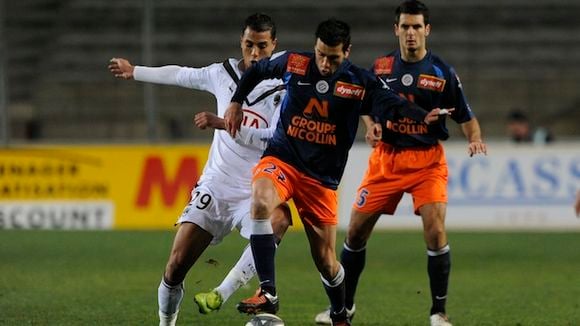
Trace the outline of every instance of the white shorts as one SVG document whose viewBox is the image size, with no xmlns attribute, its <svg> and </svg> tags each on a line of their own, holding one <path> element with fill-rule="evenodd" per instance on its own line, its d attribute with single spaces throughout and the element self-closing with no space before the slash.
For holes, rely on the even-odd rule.
<svg viewBox="0 0 580 326">
<path fill-rule="evenodd" d="M 191 193 L 191 200 L 185 208 L 176 223 L 190 222 L 196 224 L 213 235 L 212 245 L 217 244 L 235 228 L 237 228 L 243 237 L 249 239 L 251 232 L 251 219 L 250 215 L 251 199 L 251 189 L 230 186 L 223 180 L 210 179 L 202 181 Z"/>
</svg>

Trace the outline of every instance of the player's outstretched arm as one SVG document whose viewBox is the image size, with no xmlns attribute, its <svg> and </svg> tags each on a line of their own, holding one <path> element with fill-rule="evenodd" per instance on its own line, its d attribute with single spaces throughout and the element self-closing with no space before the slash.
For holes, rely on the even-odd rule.
<svg viewBox="0 0 580 326">
<path fill-rule="evenodd" d="M 199 80 L 203 81 L 207 80 L 207 76 L 203 74 L 203 69 L 199 69 L 189 68 L 187 78 L 178 79 L 178 75 L 182 67 L 175 65 L 169 65 L 158 67 L 152 67 L 133 65 L 127 60 L 123 58 L 112 58 L 109 63 L 108 67 L 112 74 L 117 78 L 129 80 L 133 80 L 158 84 L 178 86 L 195 89 L 208 90 L 199 86 Z M 201 73 L 196 73 L 197 71 L 201 71 Z"/>
<path fill-rule="evenodd" d="M 468 141 L 468 154 L 471 156 L 478 154 L 487 154 L 487 146 L 482 139 L 480 126 L 476 118 L 472 118 L 472 119 L 468 121 L 461 124 L 462 130 Z"/>
<path fill-rule="evenodd" d="M 109 63 L 108 68 L 111 73 L 117 78 L 128 80 L 134 79 L 134 67 L 127 59 L 121 58 L 112 58 Z"/>
</svg>

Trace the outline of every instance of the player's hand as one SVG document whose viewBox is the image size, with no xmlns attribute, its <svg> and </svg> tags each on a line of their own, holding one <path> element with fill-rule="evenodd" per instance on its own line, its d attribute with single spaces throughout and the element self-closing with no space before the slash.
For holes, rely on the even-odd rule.
<svg viewBox="0 0 580 326">
<path fill-rule="evenodd" d="M 365 136 L 365 140 L 367 144 L 374 148 L 379 142 L 381 140 L 382 134 L 382 127 L 380 123 L 375 123 L 371 126 L 373 127 L 368 128 Z"/>
<path fill-rule="evenodd" d="M 134 78 L 133 74 L 134 70 L 134 66 L 127 60 L 123 58 L 112 58 L 109 63 L 108 68 L 113 75 L 117 78 L 128 80 L 130 80 Z"/>
<path fill-rule="evenodd" d="M 224 115 L 225 128 L 228 133 L 233 137 L 235 137 L 236 133 L 240 128 L 242 121 L 243 117 L 243 113 L 241 104 L 236 102 L 231 102 L 226 111 Z"/>
<path fill-rule="evenodd" d="M 435 108 L 428 113 L 424 120 L 425 124 L 430 124 L 436 122 L 440 119 L 441 116 L 445 116 L 453 114 L 451 113 L 456 109 L 452 108 L 446 109 Z"/>
<path fill-rule="evenodd" d="M 487 148 L 486 144 L 481 141 L 471 141 L 468 146 L 468 153 L 470 157 L 477 154 L 482 154 L 487 155 Z"/>
<path fill-rule="evenodd" d="M 194 125 L 202 130 L 208 128 L 221 129 L 225 129 L 225 124 L 224 119 L 220 118 L 215 114 L 211 112 L 207 112 L 203 112 L 197 113 L 194 117 L 193 121 Z"/>
</svg>

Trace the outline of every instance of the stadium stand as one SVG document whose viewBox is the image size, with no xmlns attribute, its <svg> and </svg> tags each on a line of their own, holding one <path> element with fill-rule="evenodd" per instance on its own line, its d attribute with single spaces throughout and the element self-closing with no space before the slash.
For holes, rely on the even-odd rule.
<svg viewBox="0 0 580 326">
<path fill-rule="evenodd" d="M 141 84 L 113 80 L 105 67 L 112 56 L 126 57 L 136 64 L 142 63 L 142 28 L 144 0 L 99 1 L 95 0 L 28 0 L 24 1 L 4 1 L 6 63 L 10 119 L 13 139 L 68 142 L 145 141 L 147 136 Z M 461 2 L 447 0 L 430 3 L 434 32 L 430 47 L 456 68 L 487 135 L 502 138 L 504 130 L 503 117 L 513 107 L 525 108 L 532 120 L 549 126 L 558 136 L 579 137 L 580 103 L 579 89 L 580 57 L 574 54 L 580 52 L 580 2 L 573 0 L 500 1 L 467 0 Z M 360 2 L 341 0 L 323 3 L 307 0 L 280 1 L 188 0 L 154 1 L 154 65 L 173 64 L 200 66 L 238 55 L 239 22 L 252 11 L 268 12 L 278 23 L 279 49 L 311 49 L 313 40 L 312 31 L 320 20 L 333 15 L 350 22 L 353 29 L 353 51 L 351 59 L 358 64 L 369 67 L 375 57 L 393 48 L 396 44 L 392 34 L 392 5 L 376 0 Z M 195 112 L 213 108 L 213 99 L 206 94 L 172 87 L 155 87 L 160 140 L 208 140 L 212 133 L 192 129 L 190 121 Z"/>
</svg>

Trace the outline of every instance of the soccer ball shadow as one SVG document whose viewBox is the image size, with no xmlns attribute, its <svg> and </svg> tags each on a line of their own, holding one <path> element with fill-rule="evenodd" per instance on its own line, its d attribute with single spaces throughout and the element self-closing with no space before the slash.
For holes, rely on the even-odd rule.
<svg viewBox="0 0 580 326">
<path fill-rule="evenodd" d="M 284 326 L 284 323 L 282 319 L 274 314 L 262 313 L 263 314 L 258 314 L 245 324 L 245 326 Z"/>
</svg>

